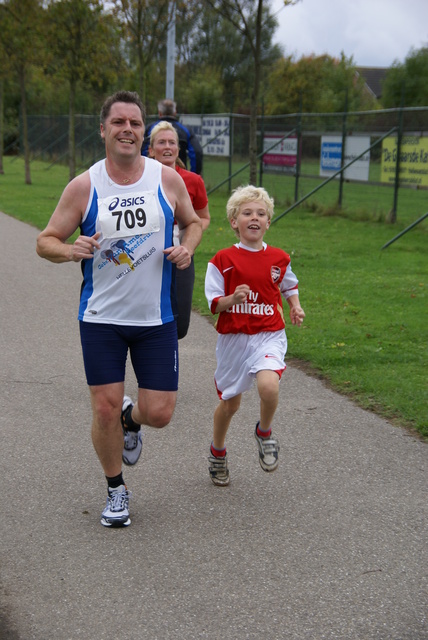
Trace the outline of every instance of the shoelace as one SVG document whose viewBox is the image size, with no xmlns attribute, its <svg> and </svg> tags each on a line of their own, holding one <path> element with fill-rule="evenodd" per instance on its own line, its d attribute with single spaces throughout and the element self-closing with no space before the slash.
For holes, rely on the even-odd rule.
<svg viewBox="0 0 428 640">
<path fill-rule="evenodd" d="M 132 450 L 136 448 L 138 443 L 138 433 L 140 432 L 127 431 L 125 435 L 124 442 L 124 448 L 127 450 Z"/>
<path fill-rule="evenodd" d="M 128 502 L 130 494 L 128 490 L 120 492 L 116 491 L 109 493 L 109 506 L 111 511 L 114 512 L 123 511 L 128 506 Z"/>
</svg>

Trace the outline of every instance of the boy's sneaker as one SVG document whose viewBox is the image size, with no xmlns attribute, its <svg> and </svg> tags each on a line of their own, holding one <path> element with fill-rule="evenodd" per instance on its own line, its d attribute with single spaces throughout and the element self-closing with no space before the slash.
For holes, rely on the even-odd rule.
<svg viewBox="0 0 428 640">
<path fill-rule="evenodd" d="M 209 471 L 212 482 L 217 486 L 225 486 L 229 485 L 230 480 L 228 467 L 227 464 L 227 454 L 223 457 L 215 457 L 210 450 L 210 454 L 208 458 L 209 464 Z"/>
<path fill-rule="evenodd" d="M 132 408 L 134 405 L 130 397 L 124 395 L 121 417 L 121 421 L 124 437 L 124 447 L 122 456 L 123 462 L 127 465 L 135 465 L 140 457 L 142 449 L 142 439 L 141 426 L 137 431 L 129 429 L 127 426 L 131 421 L 131 416 Z"/>
<path fill-rule="evenodd" d="M 260 437 L 257 433 L 258 422 L 255 429 L 255 437 L 258 444 L 259 452 L 259 461 L 262 469 L 267 472 L 273 472 L 278 466 L 278 455 L 280 448 L 278 441 L 271 436 L 267 438 Z"/>
<path fill-rule="evenodd" d="M 115 489 L 108 487 L 108 495 L 105 509 L 102 511 L 101 524 L 106 527 L 121 527 L 128 526 L 131 522 L 129 515 L 129 499 L 131 494 L 127 489 L 125 485 L 121 485 Z"/>
</svg>

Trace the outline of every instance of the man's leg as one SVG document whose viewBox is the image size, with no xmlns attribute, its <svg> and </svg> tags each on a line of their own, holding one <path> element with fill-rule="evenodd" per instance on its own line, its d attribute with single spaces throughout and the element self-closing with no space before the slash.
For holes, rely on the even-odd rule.
<svg viewBox="0 0 428 640">
<path fill-rule="evenodd" d="M 147 425 L 152 427 L 161 428 L 165 426 L 170 422 L 176 405 L 179 373 L 177 331 L 175 321 L 163 325 L 141 329 L 139 340 L 135 340 L 131 346 L 131 358 L 134 370 L 138 383 L 138 399 L 131 411 L 132 421 L 137 425 Z"/>
<path fill-rule="evenodd" d="M 92 442 L 99 459 L 105 475 L 108 477 L 114 477 L 120 474 L 122 469 L 123 433 L 120 418 L 122 406 L 124 390 L 124 383 L 113 383 L 109 384 L 89 387 L 90 391 L 93 415 L 92 430 Z"/>
<path fill-rule="evenodd" d="M 169 424 L 176 405 L 177 391 L 161 391 L 139 388 L 138 393 L 138 399 L 132 410 L 132 419 L 138 424 L 142 424 L 153 427 L 161 428 Z"/>
<path fill-rule="evenodd" d="M 123 433 L 120 418 L 123 396 L 124 383 L 113 383 L 99 386 L 91 386 L 90 390 L 93 413 L 92 432 L 92 441 L 108 482 L 108 491 L 106 505 L 101 515 L 101 524 L 106 527 L 127 527 L 131 522 L 129 515 L 129 499 L 131 495 L 126 486 L 122 474 Z"/>
</svg>

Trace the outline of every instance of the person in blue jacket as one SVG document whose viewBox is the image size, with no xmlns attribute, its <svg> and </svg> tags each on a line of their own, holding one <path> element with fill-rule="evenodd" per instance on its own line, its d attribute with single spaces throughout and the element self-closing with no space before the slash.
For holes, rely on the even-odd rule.
<svg viewBox="0 0 428 640">
<path fill-rule="evenodd" d="M 148 156 L 149 152 L 151 130 L 161 121 L 165 120 L 169 122 L 173 125 L 177 132 L 179 140 L 179 156 L 186 168 L 195 173 L 202 174 L 203 155 L 203 151 L 200 143 L 194 131 L 180 123 L 177 116 L 176 103 L 169 99 L 165 99 L 158 102 L 158 109 L 159 119 L 147 127 L 142 148 L 142 155 Z"/>
</svg>

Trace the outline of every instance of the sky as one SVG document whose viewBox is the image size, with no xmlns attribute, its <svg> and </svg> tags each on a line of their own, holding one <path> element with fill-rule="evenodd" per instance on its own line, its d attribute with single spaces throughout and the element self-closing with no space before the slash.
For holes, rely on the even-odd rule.
<svg viewBox="0 0 428 640">
<path fill-rule="evenodd" d="M 300 0 L 296 5 L 283 8 L 283 0 L 270 0 L 271 12 L 276 15 L 279 25 L 272 42 L 282 44 L 285 56 L 292 55 L 297 59 L 305 55 L 313 54 L 318 55 L 327 54 L 339 58 L 342 51 L 348 59 L 352 56 L 356 66 L 389 67 L 396 61 L 403 63 L 411 48 L 419 49 L 424 46 L 428 46 L 428 0 Z"/>
</svg>

